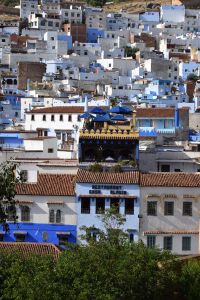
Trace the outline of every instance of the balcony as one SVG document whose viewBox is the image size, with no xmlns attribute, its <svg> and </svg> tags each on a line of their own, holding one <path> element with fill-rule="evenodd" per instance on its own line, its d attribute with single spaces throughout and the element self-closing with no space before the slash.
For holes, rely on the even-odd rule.
<svg viewBox="0 0 200 300">
<path fill-rule="evenodd" d="M 105 128 L 95 129 L 87 130 L 89 129 L 84 129 L 80 130 L 79 134 L 80 138 L 91 139 L 89 138 L 96 139 L 138 139 L 139 137 L 139 132 L 137 131 L 133 131 L 130 126 L 120 126 L 120 128 L 115 126 L 110 125 L 107 129 Z"/>
</svg>

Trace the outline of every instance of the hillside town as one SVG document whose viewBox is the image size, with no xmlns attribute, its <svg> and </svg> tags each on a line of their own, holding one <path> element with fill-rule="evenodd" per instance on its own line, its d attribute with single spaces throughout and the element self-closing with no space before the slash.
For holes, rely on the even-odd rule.
<svg viewBox="0 0 200 300">
<path fill-rule="evenodd" d="M 92 7 L 83 2 L 55 0 L 20 0 L 18 21 L 8 20 L 0 22 L 0 164 L 10 161 L 16 165 L 16 173 L 22 180 L 16 187 L 16 214 L 18 218 L 17 225 L 13 220 L 13 210 L 8 217 L 10 231 L 0 230 L 0 244 L 17 243 L 46 243 L 65 248 L 65 243 L 81 244 L 81 228 L 85 226 L 91 229 L 88 235 L 96 240 L 102 226 L 99 217 L 112 207 L 126 219 L 123 228 L 128 234 L 130 243 L 141 241 L 148 247 L 157 247 L 179 255 L 200 255 L 200 85 L 200 9 L 189 8 L 178 0 L 174 0 L 168 5 L 158 5 L 147 2 L 144 10 L 132 13 L 122 9 L 118 12 L 107 12 L 105 8 Z"/>
</svg>

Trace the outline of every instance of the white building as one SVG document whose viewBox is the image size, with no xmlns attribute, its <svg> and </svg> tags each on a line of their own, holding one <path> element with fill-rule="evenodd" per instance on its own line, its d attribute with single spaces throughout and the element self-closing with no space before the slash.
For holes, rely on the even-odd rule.
<svg viewBox="0 0 200 300">
<path fill-rule="evenodd" d="M 179 76 L 182 77 L 183 80 L 186 80 L 188 76 L 188 75 L 193 74 L 198 75 L 200 70 L 200 63 L 198 63 L 194 61 L 189 61 L 191 62 L 181 62 L 179 65 Z"/>
<path fill-rule="evenodd" d="M 145 244 L 150 247 L 158 246 L 159 248 L 169 250 L 177 254 L 182 255 L 199 254 L 199 208 L 200 202 L 199 198 L 200 176 L 198 173 L 148 173 L 141 175 L 141 207 L 140 214 L 141 218 L 140 225 L 140 235 Z"/>
<path fill-rule="evenodd" d="M 98 234 L 98 229 L 102 229 L 101 221 L 99 217 L 108 209 L 112 207 L 116 208 L 118 212 L 125 216 L 126 220 L 125 224 L 123 225 L 123 229 L 129 232 L 130 242 L 138 241 L 139 220 L 140 192 L 138 183 L 139 179 L 139 172 L 128 172 L 112 174 L 108 172 L 102 173 L 95 173 L 79 169 L 77 174 L 76 183 L 76 193 L 77 197 L 76 201 L 77 223 L 77 238 L 80 243 L 80 235 L 84 233 L 80 230 L 82 226 L 93 227 L 91 231 L 91 235 L 94 239 Z"/>
<path fill-rule="evenodd" d="M 170 23 L 184 23 L 185 19 L 185 6 L 183 5 L 161 5 L 160 11 L 161 19 L 163 22 Z"/>
<path fill-rule="evenodd" d="M 70 7 L 68 8 L 61 8 L 60 12 L 61 18 L 63 22 L 70 23 L 81 24 L 83 19 L 83 15 L 81 7 L 70 5 Z"/>
<path fill-rule="evenodd" d="M 27 18 L 28 20 L 29 15 L 32 14 L 33 14 L 38 12 L 38 0 L 20 0 L 20 18 L 24 19 Z"/>
</svg>

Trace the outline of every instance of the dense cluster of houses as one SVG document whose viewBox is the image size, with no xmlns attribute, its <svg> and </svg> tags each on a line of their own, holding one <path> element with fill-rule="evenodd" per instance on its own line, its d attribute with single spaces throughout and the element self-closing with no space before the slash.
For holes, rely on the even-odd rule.
<svg viewBox="0 0 200 300">
<path fill-rule="evenodd" d="M 147 5 L 144 11 L 132 13 L 125 11 L 109 13 L 101 8 L 89 7 L 83 3 L 75 1 L 48 0 L 20 0 L 19 17 L 16 21 L 5 21 L 0 24 L 0 163 L 11 160 L 16 164 L 16 176 L 20 175 L 24 182 L 16 186 L 16 213 L 18 217 L 18 224 L 12 223 L 13 214 L 9 215 L 10 232 L 0 231 L 0 242 L 15 242 L 50 243 L 62 246 L 67 242 L 81 243 L 81 228 L 86 225 L 90 230 L 91 237 L 98 238 L 98 230 L 102 227 L 100 216 L 111 206 L 127 218 L 123 229 L 128 232 L 130 242 L 142 240 L 149 247 L 158 247 L 179 254 L 198 254 L 200 242 L 199 218 L 200 198 L 200 42 L 200 10 L 185 7 L 180 1 L 172 1 L 172 5 Z"/>
</svg>

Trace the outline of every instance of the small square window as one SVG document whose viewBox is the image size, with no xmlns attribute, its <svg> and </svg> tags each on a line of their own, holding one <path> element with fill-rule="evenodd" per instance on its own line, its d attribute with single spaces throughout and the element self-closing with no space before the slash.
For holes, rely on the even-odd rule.
<svg viewBox="0 0 200 300">
<path fill-rule="evenodd" d="M 158 215 L 157 214 L 157 201 L 148 201 L 147 204 L 147 215 L 154 216 Z"/>
<path fill-rule="evenodd" d="M 187 236 L 183 236 L 185 237 L 182 237 L 182 251 L 190 251 L 191 249 L 191 237 Z"/>
<path fill-rule="evenodd" d="M 183 216 L 192 216 L 192 202 L 183 202 Z"/>
<path fill-rule="evenodd" d="M 25 234 L 16 234 L 18 233 L 15 234 L 16 242 L 25 242 Z"/>
<path fill-rule="evenodd" d="M 48 148 L 48 153 L 53 153 L 54 152 L 53 148 Z"/>
</svg>

